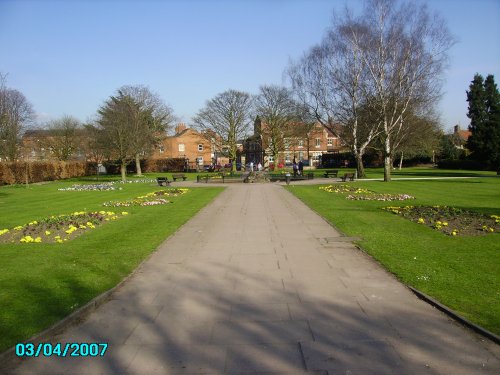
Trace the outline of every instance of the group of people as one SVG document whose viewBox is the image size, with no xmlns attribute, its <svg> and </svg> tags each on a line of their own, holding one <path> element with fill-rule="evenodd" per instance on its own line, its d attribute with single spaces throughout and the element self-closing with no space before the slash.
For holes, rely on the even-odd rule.
<svg viewBox="0 0 500 375">
<path fill-rule="evenodd" d="M 297 164 L 295 157 L 293 160 L 293 175 L 295 176 L 299 175 L 303 175 L 303 171 L 304 165 L 301 159 Z M 260 161 L 256 167 L 254 167 L 254 162 L 249 162 L 250 171 L 259 170 L 257 171 L 262 171 L 263 167 Z M 271 170 L 273 169 L 272 167 Z"/>
<path fill-rule="evenodd" d="M 263 170 L 263 167 L 261 163 L 259 162 L 256 167 L 256 170 L 261 171 Z M 255 170 L 254 166 L 254 162 L 252 162 L 254 161 L 250 162 L 250 171 L 254 171 Z"/>
</svg>

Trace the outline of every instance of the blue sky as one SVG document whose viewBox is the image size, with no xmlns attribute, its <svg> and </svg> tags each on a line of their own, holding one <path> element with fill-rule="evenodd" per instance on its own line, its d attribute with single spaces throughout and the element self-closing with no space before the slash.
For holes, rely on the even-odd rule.
<svg viewBox="0 0 500 375">
<path fill-rule="evenodd" d="M 115 0 L 0 0 L 0 73 L 8 73 L 7 85 L 21 91 L 33 105 L 41 122 L 68 114 L 84 121 L 93 117 L 101 104 L 123 84 L 145 84 L 172 106 L 177 116 L 188 123 L 205 102 L 222 91 L 233 89 L 256 93 L 261 84 L 283 84 L 283 73 L 290 59 L 297 59 L 311 46 L 319 42 L 330 23 L 333 10 L 341 11 L 347 2 L 330 0 L 164 0 L 123 1 Z M 439 105 L 443 126 L 448 129 L 458 122 L 464 128 L 468 125 L 466 96 L 465 92 L 475 73 L 494 74 L 498 83 L 500 79 L 500 0 L 434 0 L 428 2 L 429 8 L 440 12 L 459 41 L 450 52 L 450 66 L 445 76 L 444 95 Z M 361 1 L 349 1 L 348 6 L 359 9 Z"/>
</svg>

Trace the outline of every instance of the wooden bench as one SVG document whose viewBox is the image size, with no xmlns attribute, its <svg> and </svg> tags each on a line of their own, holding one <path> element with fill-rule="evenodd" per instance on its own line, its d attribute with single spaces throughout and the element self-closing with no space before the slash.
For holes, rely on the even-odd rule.
<svg viewBox="0 0 500 375">
<path fill-rule="evenodd" d="M 197 181 L 198 183 L 203 182 L 208 183 L 208 181 L 210 177 L 210 175 L 197 175 Z"/>
<path fill-rule="evenodd" d="M 223 183 L 230 182 L 236 182 L 243 181 L 242 175 L 226 175 L 222 174 L 222 181 Z"/>
<path fill-rule="evenodd" d="M 172 174 L 172 177 L 174 182 L 178 179 L 183 179 L 183 181 L 186 181 L 187 177 L 185 174 L 181 173 L 176 173 L 178 174 Z"/>
<path fill-rule="evenodd" d="M 268 174 L 268 176 L 269 180 L 273 182 L 274 181 L 282 181 L 286 180 L 286 176 L 287 175 L 278 173 L 279 174 Z"/>
<path fill-rule="evenodd" d="M 169 186 L 171 181 L 169 181 L 167 177 L 157 177 L 156 179 L 159 186 Z"/>
<path fill-rule="evenodd" d="M 324 177 L 327 178 L 332 177 L 336 177 L 338 176 L 338 172 L 340 171 L 337 170 L 327 170 L 326 172 L 325 170 Z"/>
<path fill-rule="evenodd" d="M 345 173 L 341 178 L 343 182 L 347 182 L 345 181 L 349 178 L 350 181 L 354 181 L 355 175 L 354 173 Z"/>
</svg>

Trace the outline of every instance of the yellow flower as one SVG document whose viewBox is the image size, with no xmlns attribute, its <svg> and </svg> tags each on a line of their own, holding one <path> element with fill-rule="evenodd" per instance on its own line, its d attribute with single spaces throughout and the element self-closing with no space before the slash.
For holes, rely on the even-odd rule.
<svg viewBox="0 0 500 375">
<path fill-rule="evenodd" d="M 30 236 L 26 236 L 22 238 L 21 237 L 20 242 L 28 243 L 33 242 L 34 242 L 34 239 Z"/>
<path fill-rule="evenodd" d="M 10 231 L 8 230 L 10 229 L 2 229 L 4 230 L 0 230 L 0 236 Z"/>
<path fill-rule="evenodd" d="M 41 237 L 36 237 L 34 240 L 35 243 L 41 243 L 42 241 Z"/>
<path fill-rule="evenodd" d="M 424 218 L 419 218 L 418 221 L 418 223 L 422 223 L 421 224 L 425 223 L 425 222 Z"/>
<path fill-rule="evenodd" d="M 13 228 L 15 229 L 14 230 L 18 231 L 24 228 L 22 227 L 24 226 L 17 226 Z"/>
<path fill-rule="evenodd" d="M 126 212 L 121 212 L 122 215 L 127 215 L 130 213 Z"/>
<path fill-rule="evenodd" d="M 45 235 L 47 235 L 47 236 L 51 234 L 51 232 L 47 230 L 45 231 Z"/>
</svg>

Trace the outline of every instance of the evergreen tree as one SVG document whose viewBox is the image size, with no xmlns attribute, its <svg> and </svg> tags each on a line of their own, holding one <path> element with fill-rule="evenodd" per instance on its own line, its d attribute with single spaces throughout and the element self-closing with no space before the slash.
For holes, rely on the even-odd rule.
<svg viewBox="0 0 500 375">
<path fill-rule="evenodd" d="M 471 119 L 469 129 L 472 133 L 468 140 L 467 147 L 472 153 L 475 158 L 482 158 L 481 152 L 483 148 L 484 138 L 484 129 L 483 127 L 486 116 L 485 99 L 484 101 L 485 96 L 483 83 L 484 83 L 483 77 L 479 74 L 476 74 L 469 87 L 469 91 L 467 91 L 467 102 L 469 103 L 467 116 Z"/>
<path fill-rule="evenodd" d="M 495 83 L 493 75 L 488 75 L 484 82 L 482 75 L 476 74 L 467 92 L 467 100 L 469 103 L 469 110 L 467 115 L 471 120 L 469 128 L 472 134 L 468 141 L 467 146 L 472 153 L 472 158 L 483 163 L 487 168 L 498 169 L 500 166 L 500 116 L 499 112 L 500 96 L 498 89 Z"/>
<path fill-rule="evenodd" d="M 499 170 L 500 166 L 500 95 L 493 75 L 488 75 L 484 83 L 485 97 L 485 105 L 487 114 L 487 118 L 485 122 L 485 131 L 488 135 L 485 141 L 485 150 L 484 150 L 488 157 L 488 167 Z"/>
</svg>

